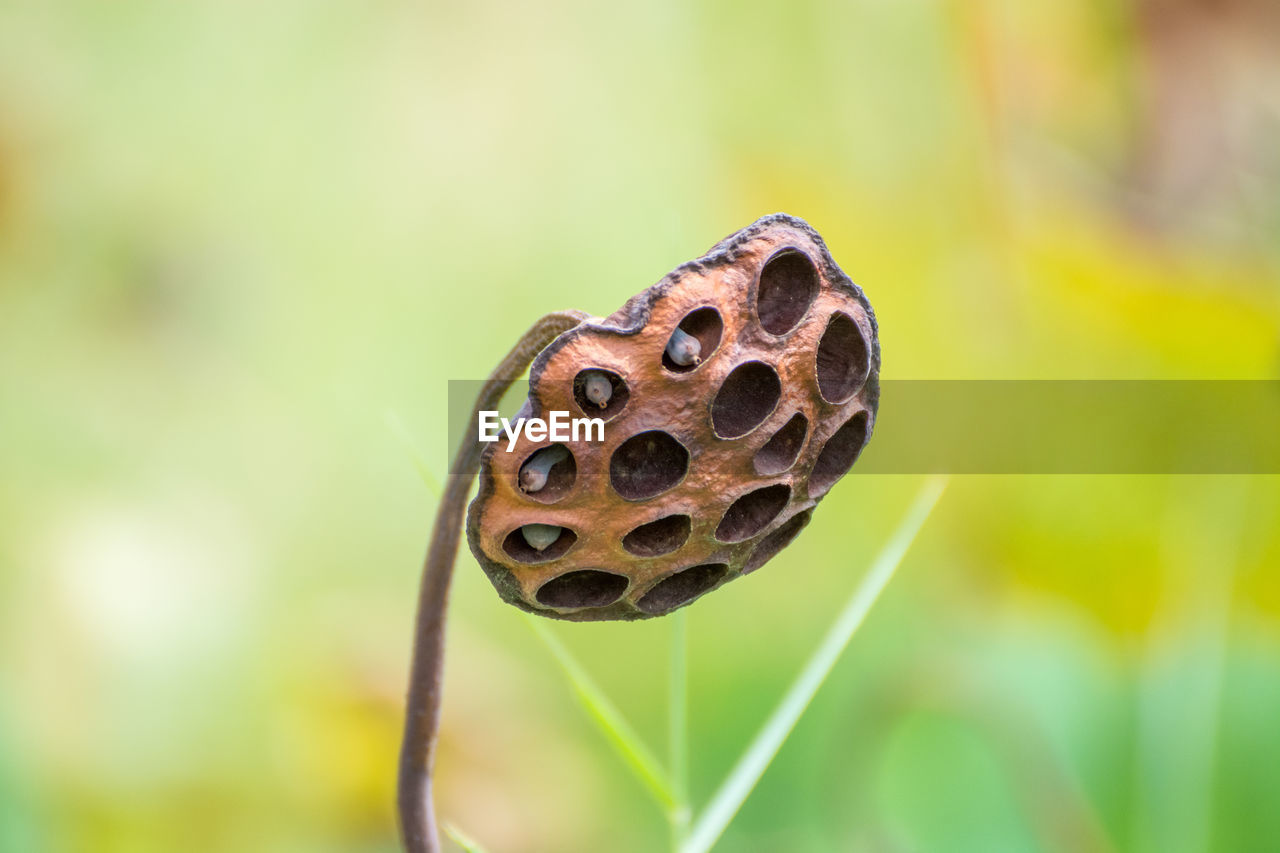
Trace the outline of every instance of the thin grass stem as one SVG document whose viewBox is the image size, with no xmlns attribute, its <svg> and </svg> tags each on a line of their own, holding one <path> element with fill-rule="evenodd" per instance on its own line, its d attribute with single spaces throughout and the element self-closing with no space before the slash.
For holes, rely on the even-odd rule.
<svg viewBox="0 0 1280 853">
<path fill-rule="evenodd" d="M 546 645 L 572 685 L 581 704 L 622 760 L 633 772 L 665 812 L 670 813 L 676 808 L 676 800 L 670 780 L 652 752 L 574 657 L 540 618 L 529 615 L 526 619 L 532 630 Z"/>
<path fill-rule="evenodd" d="M 444 492 L 439 479 L 431 468 L 426 462 L 425 458 L 397 413 L 388 409 L 384 414 L 384 423 L 390 431 L 399 441 L 413 463 L 422 481 L 433 497 L 439 498 Z"/>
<path fill-rule="evenodd" d="M 931 478 L 924 486 L 894 533 L 872 563 L 870 570 L 839 613 L 824 638 L 764 725 L 695 822 L 680 853 L 707 853 L 716 843 L 753 789 L 808 706 L 899 565 L 945 488 L 946 478 Z"/>
<path fill-rule="evenodd" d="M 460 847 L 463 853 L 486 853 L 483 847 L 477 842 L 455 826 L 446 822 L 443 826 L 444 833 L 456 844 Z"/>
</svg>

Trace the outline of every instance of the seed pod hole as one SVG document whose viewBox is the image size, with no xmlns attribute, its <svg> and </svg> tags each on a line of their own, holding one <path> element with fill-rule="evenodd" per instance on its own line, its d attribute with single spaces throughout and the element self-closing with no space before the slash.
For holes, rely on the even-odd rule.
<svg viewBox="0 0 1280 853">
<path fill-rule="evenodd" d="M 742 570 L 742 574 L 748 574 L 758 569 L 788 546 L 808 523 L 813 510 L 807 510 L 796 515 L 789 519 L 777 529 L 762 539 L 751 553 Z"/>
<path fill-rule="evenodd" d="M 721 563 L 709 563 L 682 570 L 661 580 L 637 601 L 636 606 L 646 614 L 655 615 L 667 612 L 688 603 L 716 586 L 726 576 L 728 565 Z"/>
<path fill-rule="evenodd" d="M 868 416 L 866 411 L 860 411 L 830 437 L 816 459 L 809 480 L 809 497 L 815 498 L 825 494 L 855 463 L 867 439 Z"/>
<path fill-rule="evenodd" d="M 734 368 L 724 381 L 717 393 L 711 408 L 711 415 L 714 431 L 720 438 L 737 438 L 749 433 L 762 423 L 771 414 L 778 404 L 781 394 L 781 384 L 777 374 L 772 367 L 759 361 L 749 361 Z"/>
<path fill-rule="evenodd" d="M 829 404 L 842 402 L 853 396 L 865 381 L 869 368 L 869 353 L 866 341 L 856 322 L 846 314 L 836 312 L 831 317 L 819 343 L 816 355 L 816 374 L 820 394 Z"/>
<path fill-rule="evenodd" d="M 579 372 L 575 377 L 573 384 L 573 395 L 576 403 L 587 417 L 609 420 L 621 412 L 629 400 L 629 389 L 627 383 L 615 372 L 599 368 L 589 368 Z M 600 406 L 602 399 L 605 404 Z"/>
<path fill-rule="evenodd" d="M 577 537 L 573 531 L 561 526 L 559 536 L 542 548 L 536 548 L 530 541 L 538 542 L 543 531 L 536 529 L 549 526 L 532 524 L 524 526 L 536 528 L 527 532 L 522 526 L 512 530 L 505 538 L 502 546 L 505 553 L 514 560 L 528 564 L 545 562 L 557 559 L 567 553 L 576 541 Z"/>
<path fill-rule="evenodd" d="M 715 532 L 716 539 L 723 542 L 740 542 L 755 536 L 771 523 L 785 507 L 791 495 L 790 485 L 776 484 L 747 493 L 735 500 L 726 511 Z"/>
<path fill-rule="evenodd" d="M 795 249 L 784 249 L 770 258 L 761 271 L 757 293 L 756 308 L 761 325 L 769 334 L 782 335 L 792 330 L 804 316 L 818 294 L 819 286 L 819 276 L 813 262 L 806 254 Z"/>
<path fill-rule="evenodd" d="M 671 515 L 642 525 L 629 532 L 623 539 L 622 544 L 625 550 L 634 555 L 644 557 L 654 557 L 673 552 L 685 544 L 691 532 L 691 521 L 688 515 Z"/>
<path fill-rule="evenodd" d="M 668 370 L 679 373 L 689 372 L 708 360 L 719 346 L 723 330 L 723 323 L 718 311 L 713 308 L 705 307 L 691 312 L 684 317 L 669 338 L 662 356 L 662 363 Z M 697 344 L 697 361 L 692 362 L 678 361 L 672 356 L 672 350 L 680 351 L 681 335 L 691 337 Z"/>
<path fill-rule="evenodd" d="M 792 467 L 802 447 L 808 431 L 808 421 L 803 414 L 797 413 L 766 442 L 755 455 L 754 462 L 755 469 L 760 475 L 771 476 L 785 472 Z"/>
<path fill-rule="evenodd" d="M 610 461 L 610 481 L 615 491 L 626 500 L 641 500 L 653 497 L 675 486 L 686 476 L 690 456 L 683 445 L 669 434 L 658 430 L 641 432 L 625 441 L 614 451 Z"/>
<path fill-rule="evenodd" d="M 540 449 L 530 454 L 520 468 L 518 476 L 518 487 L 527 497 L 542 503 L 552 503 L 564 497 L 574 485 L 577 471 L 576 462 L 572 453 L 565 445 L 557 443 Z"/>
<path fill-rule="evenodd" d="M 615 602 L 624 594 L 630 582 L 625 576 L 593 569 L 585 569 L 566 573 L 545 582 L 536 592 L 536 601 L 547 606 L 562 609 L 570 609 L 606 606 Z"/>
</svg>

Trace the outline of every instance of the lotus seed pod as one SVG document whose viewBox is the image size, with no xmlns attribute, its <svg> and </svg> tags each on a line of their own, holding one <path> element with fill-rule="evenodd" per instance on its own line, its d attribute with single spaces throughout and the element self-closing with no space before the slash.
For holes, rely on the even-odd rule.
<svg viewBox="0 0 1280 853">
<path fill-rule="evenodd" d="M 584 378 L 584 392 L 587 399 L 601 409 L 606 407 L 612 396 L 612 387 L 608 376 L 600 371 L 588 371 Z"/>
<path fill-rule="evenodd" d="M 701 344 L 697 339 L 677 327 L 673 331 L 666 348 L 666 354 L 676 364 L 684 366 L 697 365 L 701 360 Z"/>
<path fill-rule="evenodd" d="M 537 492 L 543 489 L 547 482 L 551 469 L 557 464 L 568 458 L 570 452 L 562 445 L 556 444 L 539 451 L 529 458 L 520 471 L 519 480 L 521 489 L 527 493 Z"/>
<path fill-rule="evenodd" d="M 871 433 L 877 413 L 880 358 L 875 317 L 863 293 L 836 265 L 819 235 L 802 220 L 776 213 L 726 238 L 699 259 L 685 263 L 606 318 L 589 318 L 561 334 L 540 352 L 531 367 L 527 415 L 540 418 L 555 410 L 605 420 L 604 441 L 585 438 L 561 443 L 566 456 L 545 468 L 545 484 L 532 492 L 521 487 L 527 466 L 541 467 L 549 445 L 520 436 L 512 450 L 491 443 L 481 457 L 478 492 L 469 509 L 467 529 L 471 550 L 503 599 L 532 613 L 576 621 L 636 619 L 663 615 L 732 580 L 757 571 L 795 539 L 808 523 L 816 506 L 855 462 Z M 603 410 L 598 402 L 600 376 L 611 389 Z"/>
<path fill-rule="evenodd" d="M 557 526 L 538 523 L 524 525 L 521 529 L 521 533 L 527 544 L 536 551 L 542 552 L 554 543 L 562 535 L 562 528 Z"/>
</svg>

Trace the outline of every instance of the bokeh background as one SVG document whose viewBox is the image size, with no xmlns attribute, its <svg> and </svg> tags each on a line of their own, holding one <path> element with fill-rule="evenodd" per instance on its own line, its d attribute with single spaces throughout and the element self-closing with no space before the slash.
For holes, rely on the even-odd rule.
<svg viewBox="0 0 1280 853">
<path fill-rule="evenodd" d="M 447 380 L 482 378 L 533 318 L 567 306 L 603 314 L 734 229 L 777 209 L 808 218 L 877 307 L 887 378 L 1274 378 L 1280 368 L 1280 9 L 1268 0 L 794 2 L 513 3 L 2 0 L 0 4 L 0 851 L 393 851 L 393 773 L 417 577 L 436 494 L 419 476 L 406 443 L 444 472 Z M 1280 479 L 1273 477 L 957 477 L 887 593 L 721 844 L 725 851 L 1272 851 L 1280 848 Z M 463 552 L 455 589 L 439 787 L 440 812 L 494 852 L 662 850 L 663 818 L 588 722 L 549 655 Z M 693 796 L 706 801 L 919 488 L 920 477 L 854 475 L 833 492 L 806 533 L 764 571 L 690 608 Z M 655 749 L 663 751 L 668 625 L 553 625 Z"/>
</svg>

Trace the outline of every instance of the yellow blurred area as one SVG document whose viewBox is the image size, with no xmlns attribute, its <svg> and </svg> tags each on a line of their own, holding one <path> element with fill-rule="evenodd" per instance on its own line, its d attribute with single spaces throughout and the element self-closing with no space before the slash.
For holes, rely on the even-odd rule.
<svg viewBox="0 0 1280 853">
<path fill-rule="evenodd" d="M 1175 0 L 1042 4 L 995 0 L 622 4 L 198 2 L 6 0 L 0 7 L 0 851 L 394 851 L 392 797 L 417 576 L 435 500 L 388 422 L 401 423 L 440 477 L 446 466 L 446 381 L 482 378 L 534 318 L 569 306 L 602 315 L 737 228 L 778 209 L 808 219 L 870 298 L 880 322 L 886 379 L 1269 379 L 1280 369 L 1280 15 L 1268 0 Z M 1280 850 L 1280 534 L 1280 478 L 1273 476 L 975 476 L 955 478 L 899 575 L 719 846 L 725 851 Z M 455 583 L 438 785 L 439 812 L 495 853 L 662 850 L 663 819 L 585 717 L 551 659 L 464 552 Z M 858 475 L 855 468 L 793 545 L 765 569 L 690 608 L 693 800 L 704 802 L 767 714 L 909 503 L 919 477 Z M 668 625 L 553 625 L 655 749 L 663 748 Z"/>
</svg>

